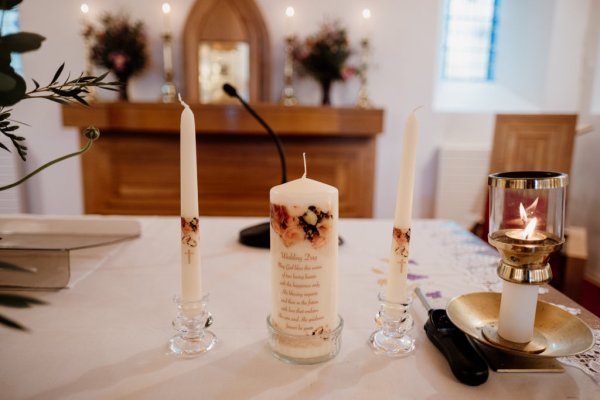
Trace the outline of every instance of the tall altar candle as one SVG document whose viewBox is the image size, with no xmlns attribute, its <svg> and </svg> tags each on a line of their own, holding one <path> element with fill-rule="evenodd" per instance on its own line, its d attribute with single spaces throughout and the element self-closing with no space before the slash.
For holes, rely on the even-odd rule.
<svg viewBox="0 0 600 400">
<path fill-rule="evenodd" d="M 197 301 L 202 298 L 202 288 L 199 233 L 199 219 L 196 150 L 196 132 L 193 112 L 189 107 L 180 97 L 180 102 L 185 107 L 181 115 L 180 136 L 180 173 L 181 195 L 181 259 L 182 303 Z"/>
<path fill-rule="evenodd" d="M 161 7 L 163 14 L 163 33 L 167 34 L 171 34 L 171 24 L 170 19 L 171 7 L 170 3 L 166 2 L 164 3 L 163 3 Z"/>
<path fill-rule="evenodd" d="M 337 295 L 338 243 L 338 191 L 335 187 L 307 178 L 305 173 L 301 178 L 272 188 L 270 192 L 271 225 L 270 240 L 270 248 L 272 268 L 272 307 L 270 321 L 272 326 L 285 334 L 314 338 L 332 331 L 339 326 Z M 291 344 L 281 343 L 277 351 L 289 357 L 302 358 L 318 357 L 331 352 L 332 343 L 323 340 L 313 341 Z"/>
<path fill-rule="evenodd" d="M 401 164 L 397 190 L 394 222 L 391 252 L 389 264 L 389 272 L 386 291 L 386 300 L 398 303 L 406 300 L 409 247 L 411 230 L 411 222 L 416 156 L 416 150 L 418 127 L 414 110 L 409 116 L 406 122 L 404 134 Z"/>
</svg>

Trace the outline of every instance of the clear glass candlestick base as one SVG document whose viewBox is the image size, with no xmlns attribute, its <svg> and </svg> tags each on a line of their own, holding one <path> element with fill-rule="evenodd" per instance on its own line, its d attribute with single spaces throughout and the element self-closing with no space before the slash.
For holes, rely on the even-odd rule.
<svg viewBox="0 0 600 400">
<path fill-rule="evenodd" d="M 380 293 L 378 296 L 380 303 L 380 308 L 374 319 L 379 329 L 372 334 L 369 339 L 369 345 L 375 353 L 391 357 L 402 357 L 411 353 L 415 348 L 415 339 L 407 333 L 412 329 L 414 323 L 410 311 L 410 307 L 413 299 L 409 297 L 406 302 L 400 303 L 390 302 L 386 300 L 384 294 Z"/>
<path fill-rule="evenodd" d="M 178 333 L 169 340 L 169 347 L 170 353 L 178 357 L 188 358 L 198 356 L 211 350 L 217 342 L 216 335 L 206 329 L 211 325 L 213 320 L 210 314 L 207 310 L 208 294 L 198 301 L 184 302 L 176 295 L 174 301 L 177 307 L 177 314 L 172 324 L 174 328 Z"/>
</svg>

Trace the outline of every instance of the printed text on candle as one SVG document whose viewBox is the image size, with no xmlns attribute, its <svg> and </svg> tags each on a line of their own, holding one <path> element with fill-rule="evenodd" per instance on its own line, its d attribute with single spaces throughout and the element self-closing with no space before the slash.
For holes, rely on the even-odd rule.
<svg viewBox="0 0 600 400">
<path fill-rule="evenodd" d="M 285 322 L 285 328 L 305 334 L 315 334 L 322 333 L 326 328 L 321 324 L 325 317 L 320 309 L 319 297 L 321 286 L 318 276 L 323 267 L 319 262 L 317 255 L 309 252 L 302 254 L 293 252 L 283 251 L 277 265 L 279 273 L 280 307 L 278 311 L 278 317 Z"/>
</svg>

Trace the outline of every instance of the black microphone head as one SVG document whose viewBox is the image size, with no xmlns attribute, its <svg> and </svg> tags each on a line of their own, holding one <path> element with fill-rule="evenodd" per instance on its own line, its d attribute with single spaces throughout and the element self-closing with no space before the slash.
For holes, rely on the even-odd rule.
<svg viewBox="0 0 600 400">
<path fill-rule="evenodd" d="M 223 85 L 223 89 L 226 94 L 232 97 L 238 97 L 236 88 L 229 84 L 230 83 L 226 83 Z"/>
</svg>

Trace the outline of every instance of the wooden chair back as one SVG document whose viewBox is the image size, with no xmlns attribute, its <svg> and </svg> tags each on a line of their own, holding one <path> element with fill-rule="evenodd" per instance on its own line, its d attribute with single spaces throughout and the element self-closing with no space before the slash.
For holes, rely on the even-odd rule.
<svg viewBox="0 0 600 400">
<path fill-rule="evenodd" d="M 554 171 L 570 173 L 576 128 L 577 115 L 560 115 L 556 114 L 536 115 L 520 115 L 498 114 L 496 118 L 495 131 L 490 163 L 490 173 L 525 170 L 536 171 Z"/>
</svg>

